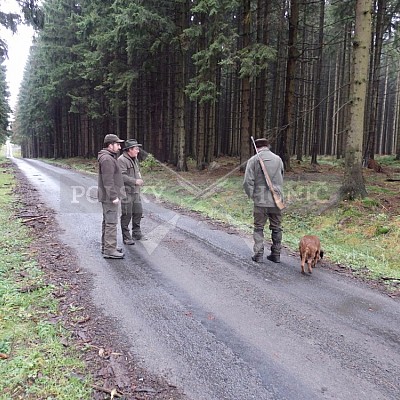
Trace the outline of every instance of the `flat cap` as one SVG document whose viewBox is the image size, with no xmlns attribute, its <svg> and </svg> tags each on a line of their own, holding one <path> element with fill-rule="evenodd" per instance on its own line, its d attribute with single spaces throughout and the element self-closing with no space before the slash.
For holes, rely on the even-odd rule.
<svg viewBox="0 0 400 400">
<path fill-rule="evenodd" d="M 255 142 L 256 147 L 259 148 L 264 147 L 268 147 L 270 145 L 269 141 L 265 138 L 259 138 L 261 139 L 256 139 Z"/>
<path fill-rule="evenodd" d="M 113 134 L 107 134 L 104 138 L 103 144 L 104 142 L 105 146 L 106 144 L 115 143 L 122 143 L 125 141 L 120 139 L 119 138 L 117 135 Z"/>
</svg>

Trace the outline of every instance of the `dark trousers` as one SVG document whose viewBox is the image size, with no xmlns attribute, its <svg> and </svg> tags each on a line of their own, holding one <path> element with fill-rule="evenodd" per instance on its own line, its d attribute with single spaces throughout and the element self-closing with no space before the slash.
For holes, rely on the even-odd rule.
<svg viewBox="0 0 400 400">
<path fill-rule="evenodd" d="M 264 227 L 268 219 L 269 221 L 269 228 L 271 232 L 272 245 L 271 246 L 271 254 L 275 255 L 279 255 L 281 250 L 282 234 L 282 230 L 281 226 L 282 220 L 282 215 L 281 210 L 276 207 L 264 207 L 254 206 L 253 214 L 254 218 L 254 229 L 253 234 L 254 244 L 253 249 L 255 255 L 264 255 Z"/>
<path fill-rule="evenodd" d="M 116 251 L 117 245 L 117 235 L 118 213 L 118 204 L 110 203 L 102 203 L 103 215 L 101 244 L 103 252 L 109 254 Z"/>
<path fill-rule="evenodd" d="M 137 193 L 129 196 L 126 200 L 122 201 L 121 206 L 121 216 L 120 220 L 123 240 L 127 240 L 132 239 L 132 236 L 141 236 L 141 230 L 140 225 L 143 213 L 143 209 L 140 195 L 141 194 Z M 130 222 L 132 224 L 131 233 L 129 228 Z"/>
</svg>

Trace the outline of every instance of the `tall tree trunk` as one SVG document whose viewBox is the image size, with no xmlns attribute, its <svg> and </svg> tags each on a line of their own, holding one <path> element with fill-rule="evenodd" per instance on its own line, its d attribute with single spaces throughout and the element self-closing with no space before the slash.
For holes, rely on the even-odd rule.
<svg viewBox="0 0 400 400">
<path fill-rule="evenodd" d="M 347 133 L 347 137 L 345 153 L 345 168 L 343 184 L 340 189 L 340 195 L 341 199 L 352 200 L 356 198 L 365 197 L 367 193 L 365 187 L 362 171 L 362 152 L 367 82 L 370 53 L 371 17 L 371 0 L 356 0 L 356 15 L 353 45 L 352 79 L 351 84 L 351 98 L 352 102 L 350 112 L 350 125 Z"/>
<path fill-rule="evenodd" d="M 374 38 L 373 42 L 374 44 L 374 52 L 371 65 L 370 80 L 369 100 L 370 98 L 368 116 L 369 114 L 369 128 L 367 134 L 366 148 L 364 157 L 367 161 L 369 158 L 374 159 L 374 155 L 376 151 L 376 143 L 378 132 L 377 116 L 379 104 L 379 87 L 380 79 L 381 57 L 383 41 L 383 25 L 384 15 L 386 8 L 386 0 L 377 0 L 376 16 Z"/>
<path fill-rule="evenodd" d="M 205 167 L 205 113 L 205 107 L 204 103 L 199 103 L 198 108 L 198 123 L 197 146 L 197 169 L 202 171 Z"/>
<path fill-rule="evenodd" d="M 295 74 L 298 55 L 297 44 L 298 31 L 299 13 L 299 0 L 292 0 L 290 9 L 289 24 L 288 53 L 286 71 L 286 78 L 285 99 L 283 115 L 282 134 L 280 144 L 280 154 L 286 170 L 290 170 L 291 168 L 290 162 L 293 131 L 295 120 Z"/>
<path fill-rule="evenodd" d="M 253 131 L 255 137 L 260 137 L 263 135 L 265 123 L 265 109 L 266 81 L 267 69 L 264 69 L 256 79 L 255 90 L 255 98 L 253 110 L 254 129 Z M 268 45 L 267 18 L 266 19 L 268 2 L 264 2 L 263 0 L 257 0 L 257 42 Z"/>
<path fill-rule="evenodd" d="M 133 96 L 134 98 L 133 90 L 133 86 L 131 83 L 127 88 L 127 133 L 128 139 L 135 131 L 134 120 L 135 122 L 134 113 L 134 103 Z"/>
<path fill-rule="evenodd" d="M 175 77 L 173 73 L 173 65 L 175 61 L 175 53 L 170 54 L 169 67 L 168 67 L 171 71 L 167 76 L 168 80 L 167 85 L 166 113 L 165 121 L 164 132 L 173 132 L 174 126 L 174 101 L 175 89 L 174 91 L 175 83 Z M 166 134 L 163 143 L 163 160 L 169 161 L 171 157 L 171 150 L 173 147 L 172 141 L 173 135 L 171 134 Z"/>
<path fill-rule="evenodd" d="M 322 103 L 321 88 L 321 70 L 323 66 L 322 58 L 323 54 L 324 30 L 324 18 L 325 0 L 320 0 L 320 10 L 319 27 L 319 31 L 316 55 L 316 60 L 314 64 L 314 78 L 313 76 L 314 84 L 314 100 L 315 104 L 314 111 L 313 136 L 312 145 L 312 151 L 311 164 L 317 164 L 317 155 L 319 151 L 320 142 L 321 136 L 321 120 L 322 108 L 321 101 Z"/>
<path fill-rule="evenodd" d="M 393 132 L 393 136 L 394 140 L 393 144 L 393 148 L 395 152 L 396 156 L 396 160 L 400 160 L 400 71 L 398 71 L 397 76 L 396 85 L 396 89 L 395 112 L 394 123 Z"/>
<path fill-rule="evenodd" d="M 332 155 L 331 146 L 333 137 L 332 120 L 333 122 L 332 113 L 332 101 L 334 96 L 329 95 L 333 93 L 332 88 L 333 84 L 332 83 L 332 62 L 329 61 L 327 74 L 328 74 L 327 92 L 326 113 L 326 117 L 324 118 L 325 124 L 324 122 L 325 140 L 323 150 L 323 155 Z"/>
<path fill-rule="evenodd" d="M 241 169 L 244 169 L 244 163 L 250 156 L 250 79 L 247 75 L 242 79 L 241 92 L 241 128 L 240 164 L 242 165 Z M 243 0 L 243 22 L 242 20 L 243 28 L 243 48 L 249 47 L 250 42 L 251 11 L 251 0 Z"/>
<path fill-rule="evenodd" d="M 207 104 L 208 111 L 207 120 L 207 142 L 206 161 L 208 165 L 213 161 L 215 152 L 215 113 L 216 103 L 217 102 L 213 101 Z"/>
<path fill-rule="evenodd" d="M 303 162 L 304 144 L 304 115 L 298 122 L 298 128 L 296 133 L 296 137 L 295 141 L 296 145 L 296 162 Z M 305 70 L 304 65 L 300 65 L 299 70 L 299 76 L 300 80 L 299 93 L 300 95 L 299 106 L 301 110 L 305 110 L 305 78 L 304 74 Z"/>
<path fill-rule="evenodd" d="M 232 154 L 236 155 L 240 155 L 240 131 L 239 118 L 232 116 L 239 116 L 241 111 L 240 98 L 240 84 L 239 79 L 236 79 L 238 72 L 236 67 L 232 78 L 233 82 L 233 90 L 231 110 L 232 120 Z"/>
<path fill-rule="evenodd" d="M 296 131 L 295 144 L 296 142 L 296 162 L 303 162 L 304 151 L 305 135 L 306 130 L 305 127 L 306 115 L 310 115 L 308 112 L 305 116 L 302 112 L 302 116 L 298 123 L 298 128 Z M 307 83 L 308 81 L 306 64 L 302 62 L 299 66 L 299 83 L 299 110 L 307 110 Z M 304 54 L 306 50 L 306 42 L 307 41 L 303 40 L 301 46 L 301 53 Z M 304 24 L 302 30 L 302 34 L 305 39 L 306 36 L 306 24 Z"/>
<path fill-rule="evenodd" d="M 351 78 L 351 64 L 349 50 L 352 39 L 352 23 L 347 22 L 344 27 L 344 39 L 342 53 L 342 62 L 341 62 L 339 86 L 340 87 L 339 104 L 340 110 L 338 124 L 338 133 L 336 154 L 338 159 L 343 157 L 345 151 L 346 131 L 347 130 L 350 116 L 350 106 L 349 102 L 350 94 L 350 85 L 346 83 L 349 82 Z"/>
<path fill-rule="evenodd" d="M 279 150 L 279 141 L 281 138 L 281 133 L 282 115 L 283 111 L 280 105 L 284 100 L 285 75 L 286 67 L 287 50 L 286 35 L 286 19 L 287 9 L 286 5 L 281 3 L 279 13 L 279 24 L 278 31 L 276 34 L 276 39 L 277 55 L 276 60 L 272 65 L 270 74 L 272 78 L 271 88 L 272 96 L 271 100 L 271 94 L 267 93 L 268 97 L 265 102 L 270 104 L 270 116 L 268 125 L 272 127 L 272 134 L 266 135 L 270 140 L 275 148 Z"/>
<path fill-rule="evenodd" d="M 381 110 L 379 114 L 381 118 L 380 119 L 380 141 L 379 154 L 388 154 L 388 145 L 389 141 L 388 137 L 387 120 L 387 107 L 388 95 L 387 97 L 388 89 L 388 70 L 389 64 L 386 65 L 385 76 L 384 90 Z"/>
<path fill-rule="evenodd" d="M 187 171 L 186 150 L 185 110 L 185 93 L 184 95 L 186 69 L 185 66 L 185 53 L 182 44 L 179 44 L 179 51 L 177 52 L 175 90 L 175 123 L 177 147 L 177 163 L 176 167 L 177 171 Z M 187 28 L 187 14 L 188 0 L 186 0 L 178 5 L 178 33 L 180 37 L 183 31 Z"/>
</svg>

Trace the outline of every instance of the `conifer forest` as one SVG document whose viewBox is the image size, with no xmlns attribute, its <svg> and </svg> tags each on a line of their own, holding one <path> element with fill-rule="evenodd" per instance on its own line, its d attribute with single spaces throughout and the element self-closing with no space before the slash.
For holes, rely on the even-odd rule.
<svg viewBox="0 0 400 400">
<path fill-rule="evenodd" d="M 268 138 L 288 169 L 293 161 L 309 155 L 315 164 L 321 154 L 345 158 L 348 151 L 356 161 L 364 162 L 378 154 L 400 155 L 400 49 L 399 42 L 400 0 L 63 0 L 43 0 L 40 5 L 43 19 L 35 24 L 35 34 L 19 95 L 12 127 L 13 140 L 21 144 L 24 157 L 64 158 L 77 156 L 94 157 L 101 148 L 104 134 L 115 133 L 123 139 L 135 138 L 160 161 L 169 163 L 182 172 L 186 169 L 189 156 L 201 170 L 219 156 L 234 156 L 244 162 L 253 154 L 250 136 Z M 0 112 L 2 132 L 7 126 L 7 89 L 4 85 L 4 67 L 0 71 Z"/>
</svg>

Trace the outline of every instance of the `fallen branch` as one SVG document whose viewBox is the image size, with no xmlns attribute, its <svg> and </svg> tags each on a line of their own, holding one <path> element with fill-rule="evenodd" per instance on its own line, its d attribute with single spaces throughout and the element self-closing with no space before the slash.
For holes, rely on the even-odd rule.
<svg viewBox="0 0 400 400">
<path fill-rule="evenodd" d="M 29 214 L 26 213 L 22 214 L 17 214 L 16 216 L 19 218 L 24 218 L 37 217 L 37 214 Z"/>
<path fill-rule="evenodd" d="M 22 223 L 25 223 L 40 219 L 49 218 L 46 216 L 36 216 L 38 217 L 33 217 L 22 221 Z"/>
<path fill-rule="evenodd" d="M 149 393 L 156 394 L 161 392 L 151 388 L 136 388 L 134 391 L 134 392 L 139 393 Z"/>
<path fill-rule="evenodd" d="M 91 387 L 96 390 L 99 391 L 109 394 L 110 396 L 119 397 L 119 398 L 123 397 L 123 393 L 118 392 L 116 389 L 112 389 L 112 390 L 102 387 L 96 385 L 92 385 Z"/>
<path fill-rule="evenodd" d="M 389 281 L 400 281 L 400 280 L 399 278 L 389 277 L 381 277 L 382 280 Z"/>
</svg>

